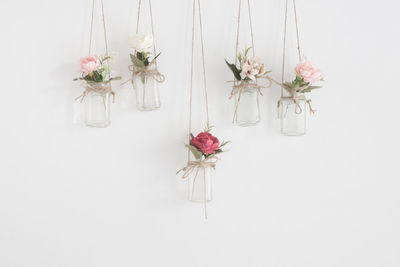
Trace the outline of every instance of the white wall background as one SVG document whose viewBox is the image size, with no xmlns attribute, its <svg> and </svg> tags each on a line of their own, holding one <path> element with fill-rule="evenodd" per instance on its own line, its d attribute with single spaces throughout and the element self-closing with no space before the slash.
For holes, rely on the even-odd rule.
<svg viewBox="0 0 400 267">
<path fill-rule="evenodd" d="M 162 109 L 151 113 L 140 113 L 134 107 L 134 94 L 129 84 L 122 87 L 115 83 L 117 98 L 112 111 L 112 125 L 105 129 L 90 129 L 82 124 L 79 105 L 72 100 L 82 92 L 79 84 L 70 80 L 77 75 L 78 59 L 87 54 L 90 6 L 90 0 L 54 1 L 48 0 L 26 1 L 1 0 L 0 4 L 1 56 L 0 192 L 0 267 L 17 267 L 187 266 L 194 267 L 333 266 L 400 267 L 400 173 L 398 168 L 399 134 L 399 61 L 400 33 L 398 13 L 400 2 L 392 0 L 370 1 L 339 1 L 298 0 L 298 9 L 303 53 L 326 74 L 324 88 L 311 95 L 317 114 L 308 121 L 308 135 L 301 137 L 284 137 L 279 134 L 276 105 L 280 93 L 277 87 L 266 90 L 261 102 L 262 121 L 257 127 L 239 128 L 232 125 L 233 104 L 228 99 L 230 88 L 226 81 L 233 78 L 222 59 L 233 59 L 237 0 L 202 0 L 211 119 L 217 136 L 232 141 L 230 152 L 222 155 L 214 177 L 214 200 L 209 206 L 209 221 L 204 220 L 202 206 L 186 202 L 186 182 L 174 173 L 185 164 L 186 152 L 183 146 L 187 132 L 190 51 L 191 1 L 177 0 L 153 0 L 157 46 L 162 52 L 158 66 L 168 79 L 161 87 Z M 284 0 L 253 0 L 253 10 L 256 51 L 276 78 L 280 78 Z M 135 30 L 137 1 L 118 0 L 105 2 L 110 49 L 119 53 L 115 67 L 116 73 L 128 78 L 129 52 L 127 36 Z M 195 133 L 204 128 L 204 115 L 201 97 L 201 76 L 197 74 L 195 82 L 196 99 L 194 108 Z M 294 23 L 289 22 L 288 76 L 296 62 Z M 99 54 L 104 51 L 99 12 L 97 8 L 95 28 L 95 49 Z M 250 43 L 246 19 L 243 15 L 242 45 Z M 150 30 L 145 17 L 143 30 Z M 201 67 L 197 50 L 196 67 Z"/>
</svg>

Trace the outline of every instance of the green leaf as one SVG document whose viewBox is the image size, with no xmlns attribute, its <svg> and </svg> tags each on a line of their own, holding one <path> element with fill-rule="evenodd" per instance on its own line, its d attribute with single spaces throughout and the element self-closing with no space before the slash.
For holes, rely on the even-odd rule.
<svg viewBox="0 0 400 267">
<path fill-rule="evenodd" d="M 152 63 L 154 61 L 160 56 L 161 52 L 160 52 L 153 58 Z"/>
<path fill-rule="evenodd" d="M 302 90 L 301 92 L 304 93 L 311 92 L 313 90 L 318 89 L 323 87 L 321 86 L 311 86 L 307 87 L 307 88 Z"/>
<path fill-rule="evenodd" d="M 132 63 L 134 63 L 135 66 L 140 67 L 145 67 L 145 66 L 144 62 L 140 60 L 140 59 L 135 56 L 131 54 L 130 55 Z"/>
<path fill-rule="evenodd" d="M 200 151 L 195 147 L 191 145 L 185 144 L 186 147 L 191 151 L 193 155 L 197 160 L 201 159 L 203 154 L 202 153 L 201 151 Z"/>
<path fill-rule="evenodd" d="M 233 73 L 236 79 L 239 81 L 241 80 L 240 72 L 234 64 L 230 64 L 226 59 L 225 61 L 226 63 Z"/>
<path fill-rule="evenodd" d="M 285 82 L 284 81 L 284 85 L 291 89 L 295 88 L 295 85 L 293 83 Z"/>
<path fill-rule="evenodd" d="M 221 145 L 219 146 L 222 147 L 232 142 L 230 141 L 223 141 Z"/>
<path fill-rule="evenodd" d="M 249 48 L 245 49 L 244 56 L 248 56 L 247 55 L 250 49 L 252 49 L 252 47 L 247 47 Z"/>
</svg>

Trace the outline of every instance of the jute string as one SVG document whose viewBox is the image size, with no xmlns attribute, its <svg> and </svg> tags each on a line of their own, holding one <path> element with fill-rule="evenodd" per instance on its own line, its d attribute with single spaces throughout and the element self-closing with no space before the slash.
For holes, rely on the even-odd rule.
<svg viewBox="0 0 400 267">
<path fill-rule="evenodd" d="M 158 83 L 163 83 L 165 80 L 165 76 L 158 71 L 157 59 L 155 58 L 150 65 L 151 66 L 142 67 L 138 67 L 133 64 L 128 66 L 128 69 L 132 72 L 132 76 L 131 79 L 121 84 L 124 84 L 130 81 L 134 86 L 134 76 L 139 75 L 149 75 L 153 77 Z M 156 57 L 156 50 L 154 32 L 154 26 L 151 0 L 148 1 L 149 5 L 149 9 L 151 26 L 152 35 L 153 39 L 153 49 L 154 57 Z M 141 13 L 142 0 L 139 0 L 137 14 L 136 35 L 137 34 L 139 33 L 139 28 Z M 150 67 L 154 64 L 154 68 Z"/>
<path fill-rule="evenodd" d="M 209 117 L 208 98 L 207 87 L 206 72 L 204 50 L 203 28 L 202 21 L 200 0 L 195 0 L 193 0 L 192 23 L 191 53 L 190 80 L 189 92 L 190 97 L 189 106 L 189 117 L 188 138 L 190 144 L 191 138 L 192 129 L 193 91 L 193 86 L 194 56 L 195 34 L 195 27 L 196 5 L 196 1 L 197 1 L 200 33 L 200 39 L 202 60 L 202 64 L 203 78 L 205 99 L 206 121 L 208 127 L 209 125 Z M 187 178 L 191 174 L 194 169 L 199 167 L 204 168 L 211 167 L 215 169 L 215 164 L 218 158 L 214 156 L 208 157 L 207 159 L 201 160 L 191 161 L 190 150 L 188 149 L 188 158 L 186 167 L 179 171 L 184 171 L 183 178 Z M 204 169 L 204 207 L 205 217 L 207 220 L 207 194 L 206 173 Z"/>
<path fill-rule="evenodd" d="M 232 123 L 234 123 L 235 119 L 237 115 L 239 105 L 241 98 L 242 93 L 244 88 L 251 88 L 249 87 L 257 88 L 258 92 L 262 95 L 261 90 L 263 88 L 267 88 L 271 86 L 271 82 L 269 85 L 265 86 L 261 86 L 257 85 L 258 81 L 257 77 L 255 83 L 245 83 L 243 82 L 239 83 L 235 78 L 233 89 L 231 93 L 230 98 L 235 95 L 236 95 L 237 93 L 238 97 L 236 104 Z M 242 0 L 239 0 L 238 14 L 237 25 L 236 37 L 235 54 L 235 65 L 237 65 L 238 61 L 237 55 L 238 57 L 239 41 L 240 28 L 241 14 Z M 252 49 L 253 58 L 255 56 L 254 37 L 251 12 L 250 0 L 247 0 L 248 11 L 250 31 L 251 35 Z M 266 76 L 265 78 L 269 80 Z"/>
<path fill-rule="evenodd" d="M 313 110 L 311 104 L 311 100 L 306 99 L 304 95 L 298 95 L 295 89 L 288 88 L 284 83 L 285 81 L 285 69 L 286 53 L 287 31 L 288 9 L 288 0 L 285 1 L 284 25 L 283 47 L 282 66 L 282 74 L 281 83 L 275 81 L 271 79 L 274 83 L 278 84 L 281 88 L 281 97 L 277 104 L 278 110 L 278 118 L 279 116 L 279 110 L 282 100 L 289 99 L 293 100 L 296 105 L 295 112 L 296 114 L 300 114 L 303 112 L 300 105 L 299 106 L 298 100 L 305 100 L 309 106 L 311 115 L 316 112 Z M 296 29 L 297 47 L 299 62 L 302 60 L 300 42 L 298 21 L 296 4 L 296 0 L 293 0 L 294 17 Z M 291 95 L 288 97 L 284 96 L 284 90 L 288 91 Z M 301 90 L 306 88 L 297 88 Z"/>
<path fill-rule="evenodd" d="M 80 102 L 84 101 L 83 100 L 89 92 L 106 93 L 111 93 L 113 97 L 113 103 L 115 99 L 115 94 L 111 87 L 111 84 L 104 85 L 93 83 L 83 82 L 82 85 L 85 89 L 85 91 L 79 96 L 74 99 L 76 100 L 80 99 Z M 104 6 L 103 0 L 100 1 L 101 5 L 102 19 L 104 36 L 105 46 L 105 56 L 108 57 L 109 53 L 108 48 L 108 42 L 107 37 L 105 17 Z M 95 0 L 92 0 L 91 17 L 90 27 L 89 44 L 89 55 L 91 55 L 92 50 L 93 30 L 94 18 L 94 14 Z M 109 65 L 109 58 L 107 58 L 107 64 Z M 110 75 L 109 73 L 109 77 L 110 79 Z"/>
<path fill-rule="evenodd" d="M 113 104 L 115 100 L 115 92 L 112 90 L 111 85 L 110 83 L 106 85 L 101 85 L 94 83 L 83 82 L 82 85 L 85 89 L 85 91 L 79 96 L 75 98 L 76 102 L 78 99 L 82 104 L 83 99 L 85 98 L 88 93 L 93 92 L 97 93 L 102 94 L 110 93 L 112 95 L 113 99 Z"/>
</svg>

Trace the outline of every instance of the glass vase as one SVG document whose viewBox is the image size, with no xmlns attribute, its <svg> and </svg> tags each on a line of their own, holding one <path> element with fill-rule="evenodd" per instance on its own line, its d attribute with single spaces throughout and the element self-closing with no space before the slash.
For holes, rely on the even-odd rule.
<svg viewBox="0 0 400 267">
<path fill-rule="evenodd" d="M 143 73 L 142 74 L 134 75 L 133 79 L 134 81 L 133 85 L 136 92 L 136 105 L 138 110 L 145 111 L 149 111 L 158 109 L 161 105 L 160 103 L 160 99 L 158 83 L 153 76 Z"/>
<path fill-rule="evenodd" d="M 106 127 L 110 125 L 110 116 L 111 96 L 111 92 L 104 92 L 88 91 L 85 97 L 86 106 L 85 104 L 85 125 L 92 127 L 97 127 L 101 128 Z M 96 86 L 109 86 L 111 85 L 100 84 L 96 84 Z"/>
<path fill-rule="evenodd" d="M 253 126 L 257 124 L 260 120 L 259 101 L 258 89 L 255 87 L 244 87 L 240 96 L 240 102 L 239 99 L 239 94 L 235 94 L 235 104 L 236 112 L 235 123 L 240 126 Z"/>
<path fill-rule="evenodd" d="M 306 134 L 306 99 L 297 99 L 296 102 L 292 99 L 288 98 L 286 99 L 281 99 L 279 111 L 281 126 L 281 133 L 288 136 L 298 136 Z"/>
<path fill-rule="evenodd" d="M 200 167 L 200 166 L 195 168 L 188 178 L 189 178 L 188 199 L 193 202 L 210 202 L 212 199 L 212 184 L 211 186 L 212 178 L 212 167 Z"/>
</svg>

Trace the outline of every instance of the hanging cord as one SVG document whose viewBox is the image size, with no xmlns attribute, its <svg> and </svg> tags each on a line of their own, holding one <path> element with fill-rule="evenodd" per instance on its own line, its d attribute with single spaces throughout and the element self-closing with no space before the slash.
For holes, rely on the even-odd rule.
<svg viewBox="0 0 400 267">
<path fill-rule="evenodd" d="M 92 40 L 93 30 L 94 13 L 94 7 L 95 1 L 93 0 L 92 1 L 91 17 L 90 32 L 89 47 L 89 51 L 88 55 L 92 54 L 91 53 Z"/>
<path fill-rule="evenodd" d="M 201 43 L 202 60 L 203 72 L 203 78 L 204 88 L 206 107 L 206 112 L 207 124 L 207 128 L 209 125 L 209 117 L 208 98 L 207 88 L 206 73 L 205 61 L 204 50 L 203 31 L 202 20 L 200 2 L 200 0 L 198 0 L 199 18 L 200 31 Z"/>
<path fill-rule="evenodd" d="M 192 38 L 191 59 L 190 82 L 190 96 L 189 119 L 189 133 L 188 131 L 189 144 L 191 140 L 192 124 L 192 111 L 193 89 L 193 80 L 194 58 L 194 53 L 195 31 L 195 26 L 196 4 L 196 0 L 193 0 L 192 28 Z M 201 12 L 200 0 L 197 0 L 198 4 L 199 23 L 200 29 L 200 37 L 202 57 L 203 77 L 204 85 L 206 117 L 207 121 L 207 128 L 209 125 L 209 118 L 208 97 L 206 81 L 206 73 L 205 62 L 204 49 L 203 32 Z M 190 160 L 190 150 L 188 150 L 188 160 L 187 167 L 188 167 L 194 164 L 197 166 L 204 168 L 204 175 L 203 179 L 204 183 L 204 205 L 205 219 L 208 219 L 207 212 L 207 195 L 206 172 L 206 167 L 212 166 L 211 167 L 215 168 L 215 162 L 211 163 L 205 160 L 199 162 L 202 164 L 197 164 L 193 161 Z"/>
<path fill-rule="evenodd" d="M 284 29 L 283 48 L 282 71 L 282 78 L 281 83 L 283 84 L 284 83 L 285 75 L 285 70 L 286 50 L 287 28 L 288 10 L 288 0 L 286 0 L 285 8 L 284 25 Z M 299 61 L 300 63 L 301 59 L 301 52 L 300 43 L 299 32 L 298 21 L 296 5 L 296 0 L 293 0 L 294 15 L 296 28 L 297 46 Z M 283 88 L 281 88 L 281 97 L 283 97 Z"/>
<path fill-rule="evenodd" d="M 115 94 L 111 87 L 111 83 L 108 83 L 108 85 L 104 86 L 103 85 L 99 86 L 100 85 L 89 84 L 89 83 L 85 81 L 81 84 L 85 89 L 85 90 L 81 95 L 74 99 L 76 100 L 80 100 L 81 103 L 89 92 L 105 93 L 109 93 L 112 95 L 113 99 L 113 104 L 115 99 Z M 105 51 L 105 56 L 108 57 L 109 54 L 108 49 L 108 44 L 106 31 L 106 27 L 105 16 L 103 0 L 101 0 L 102 21 L 104 34 L 105 47 L 106 53 Z M 91 55 L 92 51 L 93 29 L 94 19 L 94 14 L 95 0 L 92 0 L 91 20 L 90 27 L 89 48 L 88 53 L 89 51 L 89 55 Z M 109 58 L 107 58 L 107 64 L 109 67 L 110 65 Z M 109 74 L 108 77 L 110 79 L 111 74 Z"/>
<path fill-rule="evenodd" d="M 306 99 L 305 95 L 298 96 L 295 90 L 290 91 L 291 97 L 285 97 L 283 93 L 284 88 L 286 88 L 284 84 L 285 76 L 285 69 L 286 49 L 287 29 L 288 7 L 288 0 L 286 0 L 285 3 L 284 27 L 283 49 L 282 70 L 282 79 L 280 84 L 272 79 L 270 79 L 281 87 L 281 98 L 278 102 L 278 118 L 279 116 L 279 110 L 281 103 L 283 99 L 289 99 L 293 100 L 296 105 L 295 112 L 297 114 L 301 114 L 303 111 L 297 100 L 305 100 L 309 107 L 311 115 L 317 112 L 312 108 L 311 103 L 311 99 Z M 293 0 L 294 17 L 295 21 L 296 30 L 297 46 L 299 62 L 302 60 L 300 42 L 298 20 L 296 4 L 296 0 Z"/>
<path fill-rule="evenodd" d="M 287 22 L 288 4 L 288 0 L 286 0 L 285 10 L 284 21 L 284 31 L 283 46 L 283 50 L 282 67 L 282 76 L 281 81 L 282 85 L 284 83 L 285 75 L 285 68 L 286 50 L 286 46 L 287 28 Z M 283 91 L 285 89 L 281 88 L 281 97 L 283 97 L 284 96 Z"/>
<path fill-rule="evenodd" d="M 153 20 L 152 9 L 151 0 L 149 0 L 149 8 L 151 23 L 151 28 L 153 40 L 153 47 L 154 59 L 151 64 L 154 62 L 155 67 L 154 69 L 146 67 L 138 67 L 133 64 L 128 66 L 128 68 L 132 73 L 132 77 L 128 80 L 120 84 L 122 85 L 128 82 L 131 82 L 133 86 L 134 84 L 134 76 L 139 75 L 149 75 L 153 77 L 158 83 L 163 83 L 165 80 L 165 76 L 158 71 L 156 48 L 155 44 L 154 33 L 154 25 Z M 142 0 L 139 0 L 138 7 L 137 15 L 136 34 L 138 34 L 139 30 L 139 25 L 141 12 L 141 8 Z M 145 95 L 143 93 L 143 99 Z M 136 55 L 136 50 L 135 53 Z"/>
<path fill-rule="evenodd" d="M 294 13 L 295 17 L 296 32 L 297 40 L 297 45 L 299 61 L 300 63 L 302 59 L 301 56 L 300 42 L 299 33 L 298 21 L 297 14 L 296 4 L 296 0 L 293 0 Z"/>
<path fill-rule="evenodd" d="M 103 0 L 101 0 L 102 21 L 103 25 L 104 37 L 105 45 L 105 49 L 106 51 L 105 56 L 107 56 L 109 55 L 108 48 L 108 42 L 107 37 L 106 26 L 105 17 Z M 90 27 L 89 49 L 89 55 L 91 54 L 92 48 L 93 31 L 94 13 L 95 0 L 92 0 L 91 22 Z M 108 58 L 107 60 L 108 64 L 109 64 Z"/>
<path fill-rule="evenodd" d="M 239 104 L 240 103 L 242 90 L 246 87 L 256 87 L 261 95 L 261 88 L 268 88 L 271 84 L 265 87 L 263 86 L 257 86 L 258 80 L 256 77 L 256 84 L 251 86 L 245 85 L 246 84 L 238 85 L 237 79 L 234 79 L 234 87 L 233 85 L 234 90 L 231 93 L 231 97 L 236 94 L 238 94 L 238 99 L 236 103 L 235 110 L 232 122 L 233 124 L 237 115 Z M 236 37 L 235 56 L 235 65 L 237 65 L 238 61 L 239 36 L 240 30 L 241 10 L 242 2 L 243 1 L 239 0 L 238 16 L 237 29 Z M 250 0 L 247 0 L 248 11 L 249 19 L 249 23 L 251 36 L 252 48 L 252 52 L 254 58 L 255 56 L 254 38 L 253 29 L 251 11 Z M 236 88 L 237 90 L 234 89 Z"/>
<path fill-rule="evenodd" d="M 149 5 L 149 9 L 151 25 L 151 28 L 153 40 L 153 46 L 154 58 L 157 54 L 156 53 L 155 39 L 154 34 L 154 24 L 153 20 L 152 7 L 151 0 L 148 1 Z M 141 12 L 141 8 L 142 0 L 139 0 L 138 6 L 137 17 L 136 34 L 138 34 L 139 30 L 139 25 Z M 155 67 L 157 70 L 157 59 L 154 60 Z"/>
</svg>

